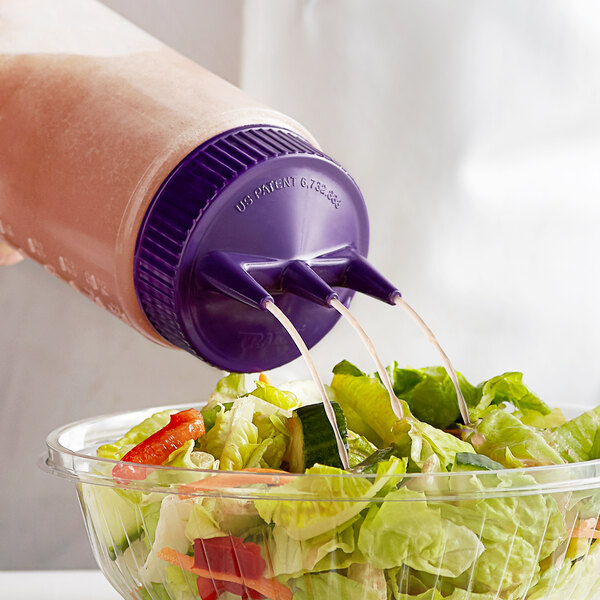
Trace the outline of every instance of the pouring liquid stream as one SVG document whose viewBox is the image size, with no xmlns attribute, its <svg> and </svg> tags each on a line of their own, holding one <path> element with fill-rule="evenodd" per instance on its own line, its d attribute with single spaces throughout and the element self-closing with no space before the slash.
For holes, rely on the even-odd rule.
<svg viewBox="0 0 600 600">
<path fill-rule="evenodd" d="M 435 348 L 439 354 L 446 371 L 454 386 L 457 395 L 457 399 L 462 419 L 465 425 L 470 425 L 469 411 L 460 388 L 457 376 L 449 358 L 443 349 L 432 331 L 421 317 L 402 297 L 398 295 L 394 299 L 395 304 L 401 307 L 409 313 L 426 335 L 429 341 Z"/>
<path fill-rule="evenodd" d="M 348 454 L 338 429 L 334 411 L 323 384 L 307 346 L 299 333 L 287 316 L 271 301 L 267 301 L 264 306 L 281 324 L 286 330 L 300 351 L 314 381 L 320 393 L 327 416 L 335 435 L 339 454 L 344 470 L 349 470 L 349 463 Z"/>
<path fill-rule="evenodd" d="M 388 373 L 377 353 L 373 343 L 364 329 L 356 318 L 346 306 L 336 298 L 330 299 L 330 305 L 334 308 L 346 319 L 359 335 L 376 365 L 379 376 L 390 397 L 391 405 L 394 412 L 399 419 L 403 418 L 403 410 L 400 402 L 396 396 Z"/>
</svg>

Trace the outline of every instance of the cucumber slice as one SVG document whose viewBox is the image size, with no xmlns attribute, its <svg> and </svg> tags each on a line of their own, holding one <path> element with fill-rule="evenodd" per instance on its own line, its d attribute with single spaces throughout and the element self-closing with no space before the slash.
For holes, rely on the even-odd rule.
<svg viewBox="0 0 600 600">
<path fill-rule="evenodd" d="M 100 542 L 104 544 L 111 559 L 114 560 L 126 550 L 132 542 L 138 539 L 143 534 L 142 519 L 138 504 L 130 500 L 125 496 L 126 492 L 106 486 L 82 484 L 81 488 L 84 500 L 84 506 Z"/>
<path fill-rule="evenodd" d="M 287 423 L 290 430 L 290 440 L 287 457 L 290 472 L 302 473 L 316 463 L 339 468 L 343 468 L 339 454 L 335 434 L 322 404 L 313 404 L 297 408 Z M 337 402 L 332 402 L 338 428 L 345 446 L 348 448 L 346 419 L 342 410 Z"/>
<path fill-rule="evenodd" d="M 455 469 L 453 470 L 504 470 L 505 468 L 503 465 L 493 460 L 486 456 L 467 452 L 460 452 L 456 454 Z"/>
</svg>

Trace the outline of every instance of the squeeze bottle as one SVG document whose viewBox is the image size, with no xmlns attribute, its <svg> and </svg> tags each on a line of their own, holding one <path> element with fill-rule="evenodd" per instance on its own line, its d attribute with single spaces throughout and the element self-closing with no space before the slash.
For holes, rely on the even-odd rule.
<svg viewBox="0 0 600 600">
<path fill-rule="evenodd" d="M 177 346 L 223 369 L 252 372 L 286 363 L 299 354 L 286 333 L 268 312 L 259 310 L 267 299 L 275 299 L 311 347 L 332 328 L 339 315 L 328 307 L 322 291 L 334 286 L 341 301 L 348 304 L 355 289 L 389 300 L 394 289 L 367 264 L 368 224 L 363 196 L 348 172 L 321 151 L 311 134 L 292 119 L 251 99 L 245 93 L 190 61 L 93 0 L 3 0 L 0 7 L 0 239 L 156 343 Z"/>
</svg>

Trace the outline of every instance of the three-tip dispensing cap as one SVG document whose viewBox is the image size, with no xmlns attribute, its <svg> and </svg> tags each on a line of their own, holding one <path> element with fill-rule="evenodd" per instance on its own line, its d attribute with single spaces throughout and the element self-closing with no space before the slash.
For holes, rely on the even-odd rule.
<svg viewBox="0 0 600 600">
<path fill-rule="evenodd" d="M 300 354 L 290 338 L 269 312 L 260 309 L 271 299 L 285 312 L 310 348 L 333 327 L 340 315 L 326 304 L 334 296 L 348 306 L 355 289 L 388 301 L 397 290 L 383 278 L 371 275 L 365 258 L 368 248 L 368 218 L 361 192 L 346 170 L 293 131 L 269 126 L 250 126 L 222 133 L 193 150 L 172 172 L 154 196 L 139 233 L 134 260 L 134 281 L 140 305 L 154 328 L 167 341 L 222 369 L 241 372 L 265 370 L 290 362 Z"/>
</svg>

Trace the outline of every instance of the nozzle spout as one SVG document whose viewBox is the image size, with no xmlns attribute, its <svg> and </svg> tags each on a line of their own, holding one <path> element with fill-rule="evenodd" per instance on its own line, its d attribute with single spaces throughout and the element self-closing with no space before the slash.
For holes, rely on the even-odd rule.
<svg viewBox="0 0 600 600">
<path fill-rule="evenodd" d="M 199 260 L 196 271 L 198 277 L 213 288 L 249 306 L 264 310 L 268 301 L 273 301 L 272 296 L 248 273 L 245 267 L 244 257 L 231 253 L 214 251 L 207 254 Z"/>
<path fill-rule="evenodd" d="M 362 256 L 354 248 L 346 247 L 327 255 L 308 261 L 311 268 L 323 279 L 333 286 L 348 288 L 371 296 L 393 305 L 396 298 L 401 296 L 400 291 L 382 275 Z"/>
<path fill-rule="evenodd" d="M 331 299 L 338 299 L 338 294 L 312 269 L 304 261 L 294 260 L 287 264 L 282 273 L 282 289 L 327 307 L 330 307 Z"/>
</svg>

